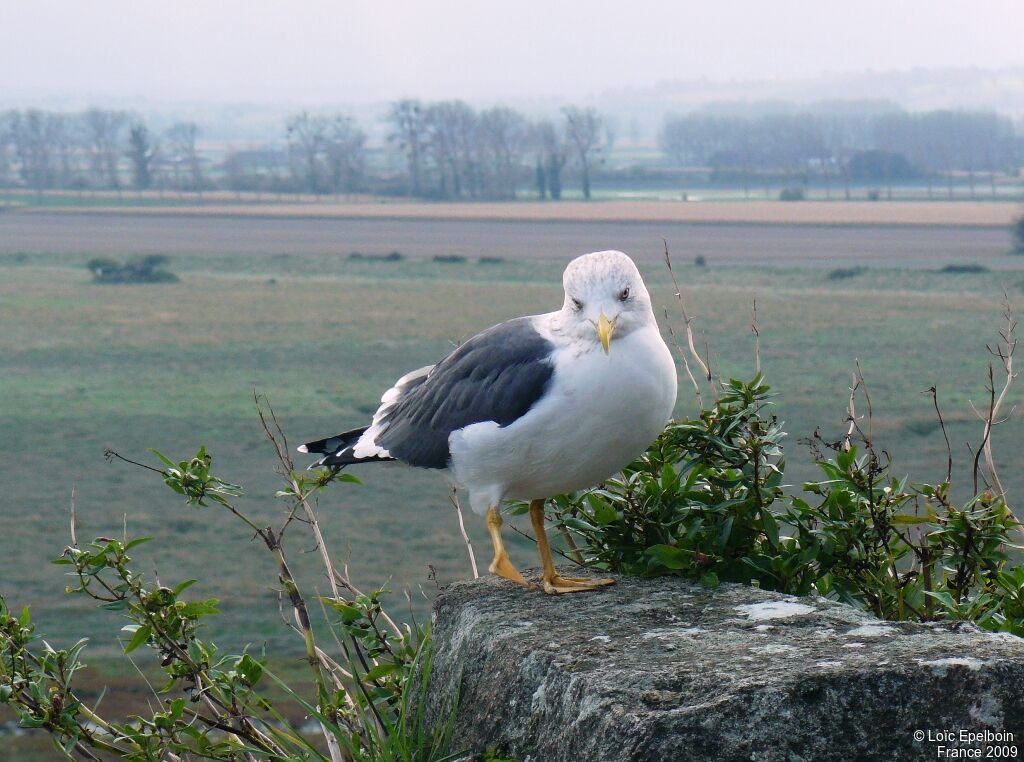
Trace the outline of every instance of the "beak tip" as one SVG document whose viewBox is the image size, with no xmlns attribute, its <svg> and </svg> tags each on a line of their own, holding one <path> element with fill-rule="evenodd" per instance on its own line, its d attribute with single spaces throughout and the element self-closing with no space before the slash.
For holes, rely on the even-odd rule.
<svg viewBox="0 0 1024 762">
<path fill-rule="evenodd" d="M 610 353 L 610 341 L 614 328 L 614 323 L 608 320 L 602 311 L 599 317 L 598 321 L 596 325 L 598 336 L 601 344 L 606 355 Z"/>
</svg>

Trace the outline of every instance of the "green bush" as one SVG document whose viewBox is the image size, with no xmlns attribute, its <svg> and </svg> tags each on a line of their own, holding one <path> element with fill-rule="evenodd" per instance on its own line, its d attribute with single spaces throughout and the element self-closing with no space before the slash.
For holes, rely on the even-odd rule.
<svg viewBox="0 0 1024 762">
<path fill-rule="evenodd" d="M 759 374 L 750 382 L 731 380 L 724 385 L 719 400 L 697 418 L 673 421 L 647 453 L 599 488 L 549 501 L 550 519 L 571 538 L 578 560 L 588 566 L 631 575 L 681 575 L 714 587 L 722 579 L 800 595 L 814 592 L 860 606 L 885 619 L 930 621 L 942 619 L 971 620 L 986 628 L 1024 636 L 1024 568 L 1010 563 L 1007 552 L 1020 525 L 999 492 L 984 488 L 962 505 L 951 502 L 949 478 L 937 484 L 912 484 L 891 475 L 889 463 L 857 425 L 842 441 L 829 443 L 819 438 L 809 443 L 811 455 L 822 474 L 821 481 L 805 483 L 797 493 L 783 490 L 785 432 L 772 412 L 769 389 Z"/>
<path fill-rule="evenodd" d="M 855 267 L 841 268 L 835 268 L 828 273 L 828 280 L 841 280 L 848 279 L 862 275 L 867 271 L 867 268 L 863 266 L 853 266 Z"/>
<path fill-rule="evenodd" d="M 788 187 L 781 190 L 778 196 L 778 200 L 787 202 L 796 201 L 801 201 L 805 200 L 805 193 L 803 187 Z"/>
<path fill-rule="evenodd" d="M 344 572 L 333 567 L 312 513 L 314 497 L 331 481 L 356 482 L 356 478 L 329 470 L 315 475 L 295 471 L 279 429 L 267 428 L 277 452 L 285 484 L 276 496 L 284 502 L 278 527 L 257 525 L 240 507 L 241 489 L 212 474 L 212 457 L 201 447 L 195 456 L 177 463 L 154 451 L 164 467 L 148 467 L 192 508 L 216 507 L 232 514 L 247 527 L 243 540 L 258 539 L 274 559 L 283 602 L 290 607 L 310 671 L 309 685 L 288 685 L 269 669 L 267 655 L 243 649 L 227 652 L 203 636 L 203 620 L 218 613 L 218 599 L 191 596 L 195 579 L 163 584 L 139 571 L 131 556 L 133 549 L 155 538 L 115 539 L 103 537 L 81 546 L 74 540 L 54 562 L 68 570 L 68 594 L 88 597 L 130 623 L 122 628 L 124 654 L 146 651 L 164 674 L 162 705 L 126 718 L 108 718 L 82 700 L 75 685 L 86 640 L 65 649 L 55 649 L 35 633 L 28 611 L 12 612 L 0 595 L 0 704 L 12 707 L 21 727 L 48 732 L 62 758 L 98 759 L 95 753 L 131 760 L 200 759 L 246 762 L 252 759 L 423 762 L 453 759 L 447 750 L 452 726 L 427 729 L 423 696 L 430 679 L 429 631 L 420 625 L 398 625 L 381 607 L 382 589 L 362 594 Z M 287 562 L 285 538 L 290 527 L 308 526 L 321 552 L 331 593 L 318 599 L 337 649 L 318 643 L 307 602 Z M 320 727 L 319 740 L 291 724 L 269 696 L 280 691 Z"/>
<path fill-rule="evenodd" d="M 966 264 L 947 264 L 939 271 L 946 274 L 977 274 L 989 272 L 989 268 L 983 265 L 976 263 L 970 263 Z"/>
<path fill-rule="evenodd" d="M 144 284 L 177 282 L 179 278 L 173 273 L 161 268 L 170 261 L 166 255 L 148 255 L 143 257 L 130 260 L 124 263 L 108 258 L 93 258 L 85 265 L 92 275 L 94 283 L 111 284 Z"/>
</svg>

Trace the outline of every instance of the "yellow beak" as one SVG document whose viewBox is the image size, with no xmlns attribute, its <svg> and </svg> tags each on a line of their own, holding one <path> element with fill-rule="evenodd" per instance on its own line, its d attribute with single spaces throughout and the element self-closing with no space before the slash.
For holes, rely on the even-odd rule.
<svg viewBox="0 0 1024 762">
<path fill-rule="evenodd" d="M 599 339 L 606 354 L 609 354 L 610 341 L 614 328 L 614 323 L 609 321 L 602 310 L 596 325 L 596 328 Z"/>
</svg>

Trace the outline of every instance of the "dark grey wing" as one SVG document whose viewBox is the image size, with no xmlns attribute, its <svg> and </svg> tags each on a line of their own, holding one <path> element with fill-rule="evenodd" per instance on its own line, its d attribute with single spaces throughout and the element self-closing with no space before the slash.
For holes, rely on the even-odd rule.
<svg viewBox="0 0 1024 762">
<path fill-rule="evenodd" d="M 473 337 L 436 365 L 423 381 L 406 391 L 380 418 L 380 432 L 373 440 L 392 457 L 414 466 L 429 468 L 445 468 L 450 458 L 448 439 L 452 432 L 475 423 L 494 421 L 500 426 L 507 426 L 528 412 L 543 394 L 553 374 L 552 354 L 554 346 L 534 329 L 531 318 L 518 318 L 498 325 Z"/>
</svg>

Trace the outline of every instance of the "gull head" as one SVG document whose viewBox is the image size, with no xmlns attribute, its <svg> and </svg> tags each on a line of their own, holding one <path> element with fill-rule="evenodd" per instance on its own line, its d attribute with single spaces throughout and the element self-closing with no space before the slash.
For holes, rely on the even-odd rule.
<svg viewBox="0 0 1024 762">
<path fill-rule="evenodd" d="M 649 294 L 633 261 L 624 253 L 617 251 L 603 251 L 583 255 L 570 262 L 563 275 L 565 297 L 559 321 L 564 332 L 583 342 L 588 341 L 598 343 L 606 354 L 610 354 L 614 340 L 623 338 L 632 332 L 655 322 Z"/>
</svg>

